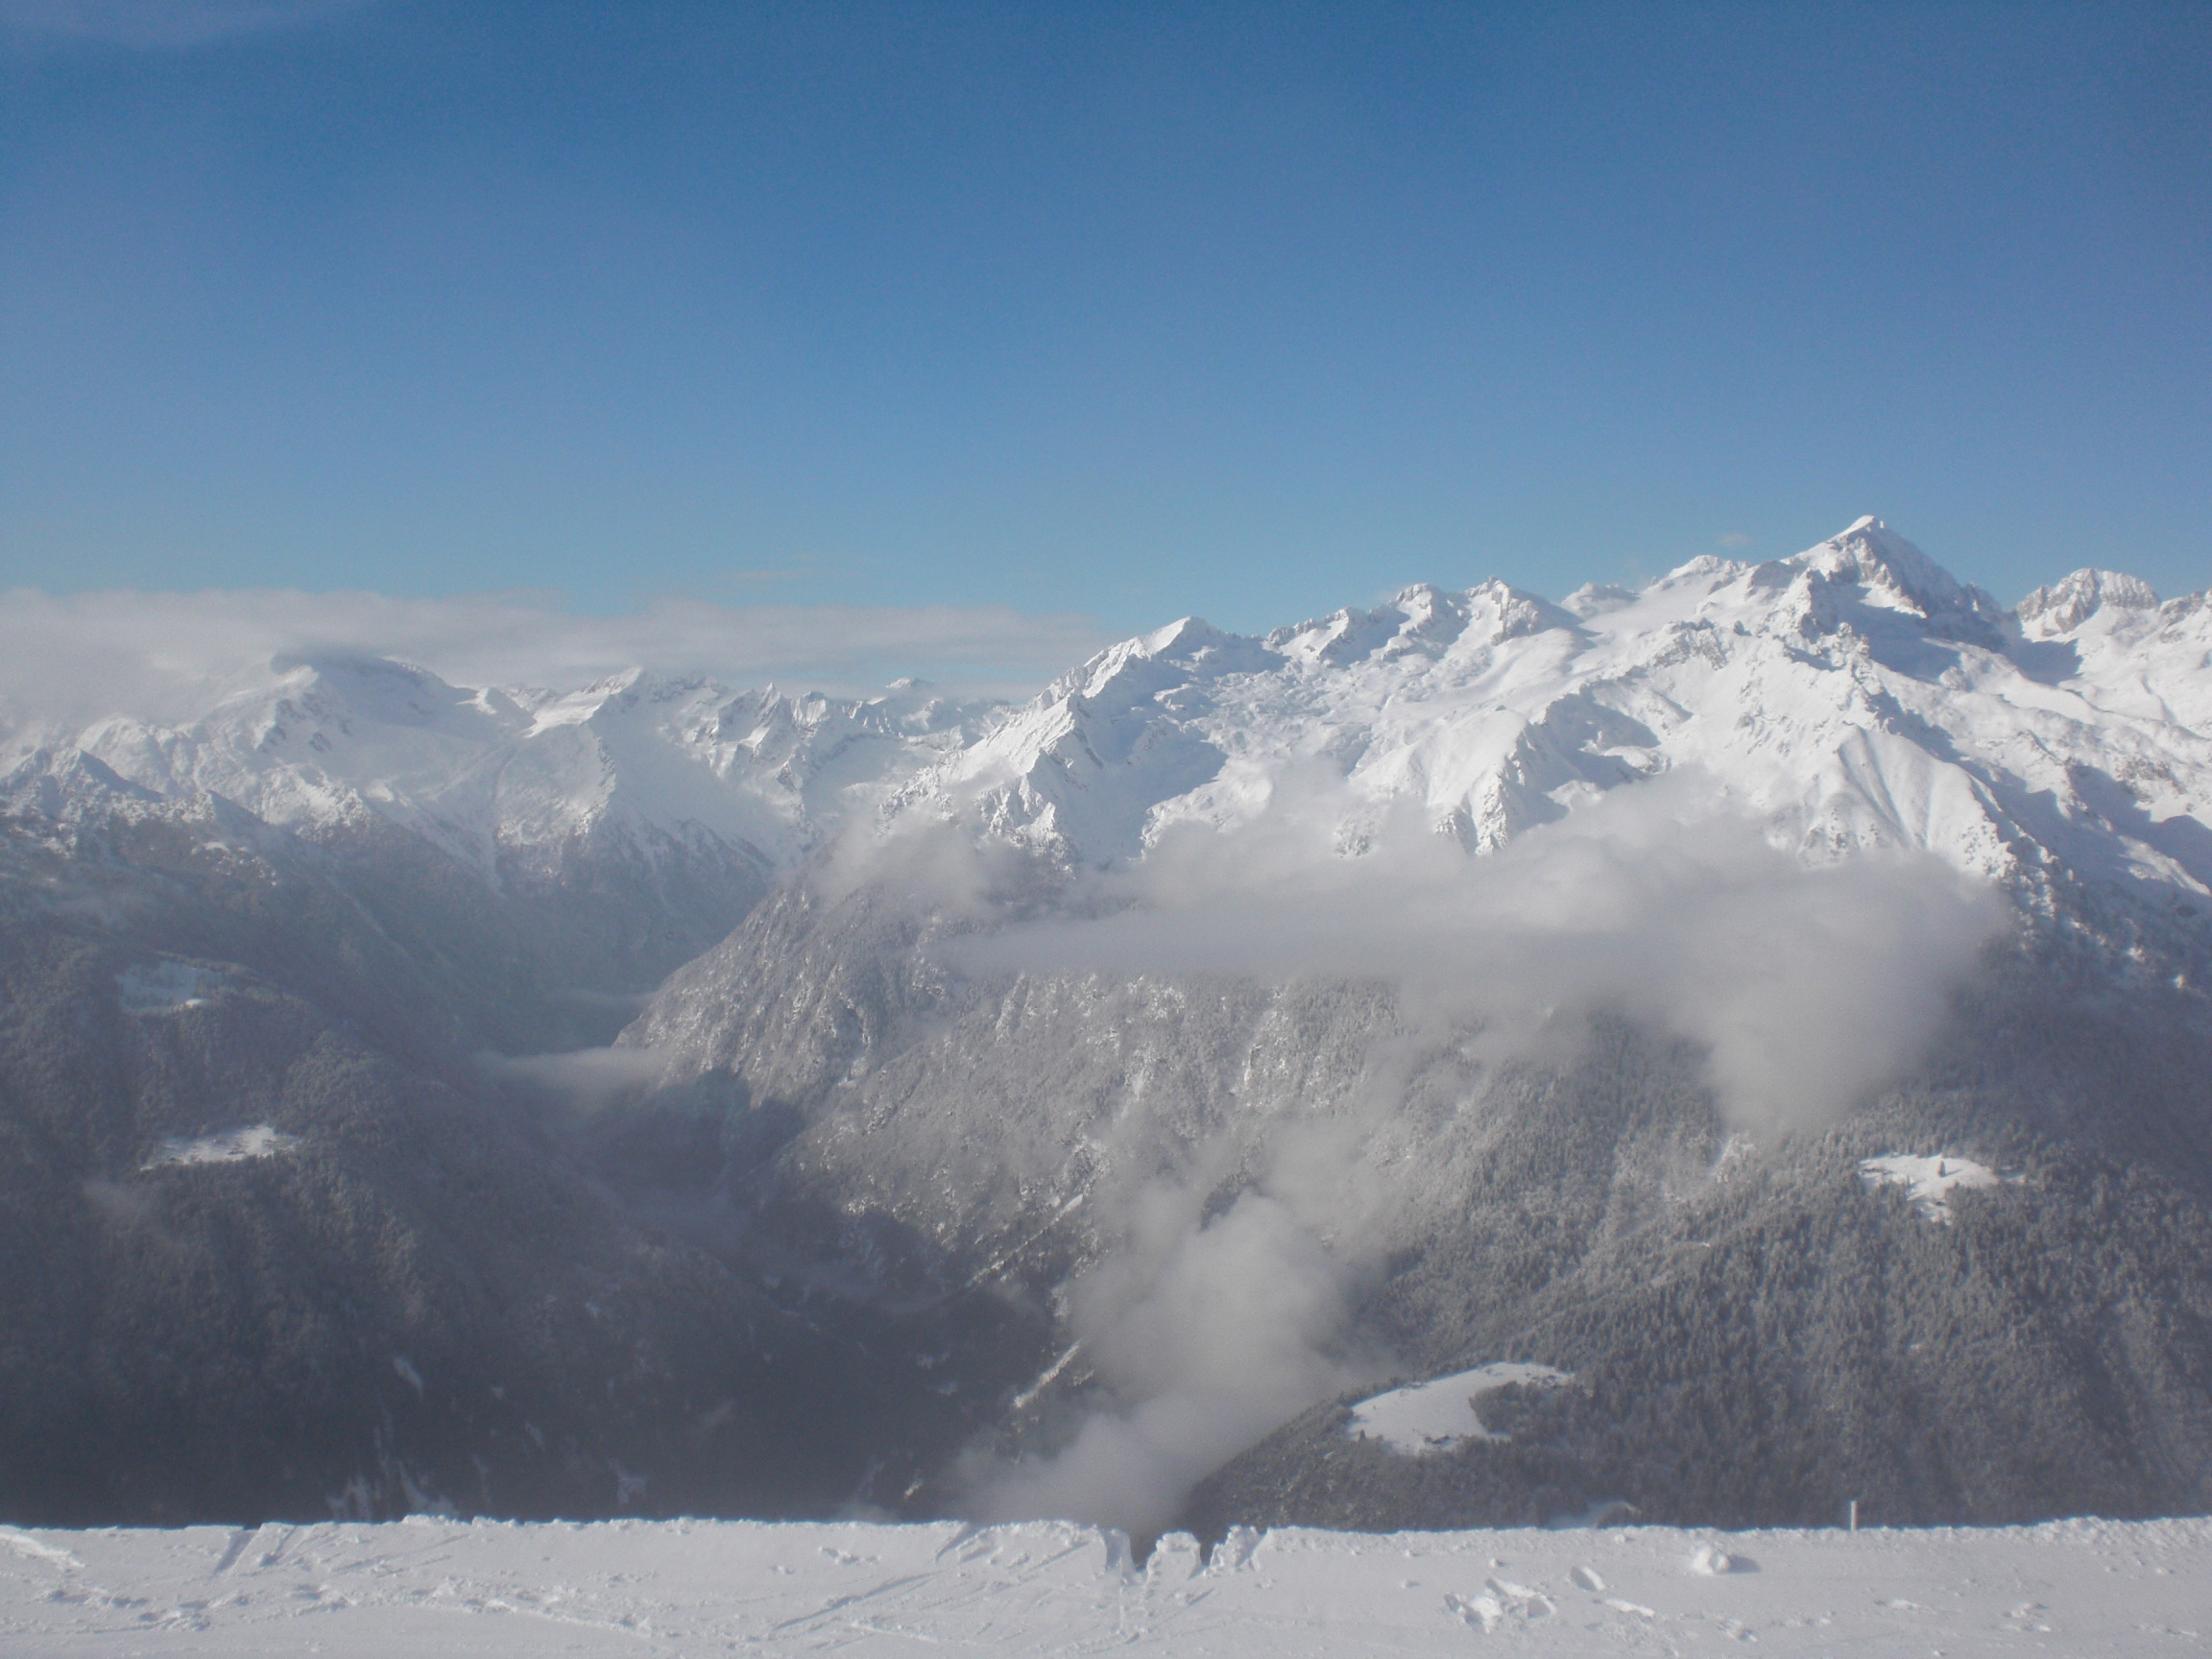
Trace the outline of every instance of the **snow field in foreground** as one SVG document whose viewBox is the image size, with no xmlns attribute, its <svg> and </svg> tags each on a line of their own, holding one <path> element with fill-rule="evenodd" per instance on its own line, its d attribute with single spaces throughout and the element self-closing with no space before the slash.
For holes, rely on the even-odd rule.
<svg viewBox="0 0 2212 1659">
<path fill-rule="evenodd" d="M 991 1653 L 1328 1656 L 1461 1654 L 1499 1643 L 1534 1654 L 1694 1654 L 1760 1650 L 1794 1654 L 2150 1654 L 2204 1652 L 2212 1644 L 2212 1521 L 2068 1522 L 2023 1528 L 1712 1533 L 1667 1529 L 1372 1534 L 1237 1530 L 1206 1559 L 1188 1534 L 1170 1534 L 1140 1568 L 1118 1533 L 1056 1522 L 1000 1526 L 644 1522 L 517 1524 L 418 1518 L 399 1523 L 81 1531 L 0 1529 L 0 1651 L 12 1656 L 342 1653 L 371 1659 L 426 1654 Z"/>
</svg>

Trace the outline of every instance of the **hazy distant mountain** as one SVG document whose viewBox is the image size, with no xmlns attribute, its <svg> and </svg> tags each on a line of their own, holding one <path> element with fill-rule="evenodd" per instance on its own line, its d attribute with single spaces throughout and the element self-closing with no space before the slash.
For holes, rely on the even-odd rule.
<svg viewBox="0 0 2212 1659">
<path fill-rule="evenodd" d="M 1020 708 L 963 707 L 914 689 L 847 704 L 629 676 L 575 694 L 461 689 L 383 660 L 276 664 L 185 725 L 19 723 L 0 797 L 9 1011 L 0 1039 L 0 1165 L 15 1260 L 0 1360 L 0 1505 L 20 1516 L 233 1513 L 317 1505 L 1060 1512 L 1152 1528 L 1174 1519 L 1386 1526 L 1547 1520 L 1621 1503 L 1682 1522 L 1823 1519 L 1846 1496 L 1889 1521 L 2198 1508 L 2212 1497 L 2212 613 L 2110 572 L 2081 571 L 2008 611 L 1869 518 L 1791 561 L 1697 561 L 1640 590 L 1432 589 L 1248 639 L 1190 619 L 1105 651 Z M 1510 1359 L 1572 1378 L 1454 1399 L 1415 1448 L 1360 1435 L 1353 1401 Z"/>
<path fill-rule="evenodd" d="M 905 749 L 946 742 L 944 706 L 919 694 L 844 705 L 629 677 L 570 696 L 462 691 L 397 662 L 278 665 L 276 686 L 227 700 L 180 729 L 115 717 L 70 734 L 27 729 L 0 786 L 0 1221 L 15 1271 L 0 1293 L 0 1506 L 24 1517 L 167 1519 L 461 1505 L 546 1513 L 739 1505 L 812 1509 L 855 1488 L 872 1458 L 853 1421 L 898 1426 L 937 1399 L 884 1400 L 844 1337 L 779 1309 L 756 1283 L 632 1213 L 580 1140 L 600 1083 L 502 1059 L 606 1041 L 667 971 L 720 939 L 834 821 L 841 791 Z"/>
</svg>

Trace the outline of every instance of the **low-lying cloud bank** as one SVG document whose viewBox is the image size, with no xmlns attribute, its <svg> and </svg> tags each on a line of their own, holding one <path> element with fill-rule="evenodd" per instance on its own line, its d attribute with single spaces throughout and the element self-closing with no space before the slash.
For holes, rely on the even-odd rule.
<svg viewBox="0 0 2212 1659">
<path fill-rule="evenodd" d="M 912 675 L 977 695 L 1023 695 L 1098 646 L 1103 633 L 1090 617 L 1026 614 L 1007 607 L 738 606 L 674 598 L 613 617 L 568 613 L 547 594 L 503 593 L 436 599 L 269 589 L 173 593 L 116 591 L 62 595 L 17 589 L 0 596 L 0 718 L 84 722 L 114 715 L 180 722 L 266 677 L 274 661 L 337 652 L 397 657 L 462 685 L 533 685 L 564 690 L 630 667 L 710 677 L 739 687 L 775 682 L 787 687 L 855 695 Z"/>
<path fill-rule="evenodd" d="M 479 1068 L 489 1076 L 531 1088 L 578 1110 L 592 1111 L 661 1080 L 667 1056 L 651 1046 L 606 1046 L 518 1056 L 483 1052 L 474 1057 Z"/>
<path fill-rule="evenodd" d="M 954 948 L 968 970 L 1128 974 L 1203 972 L 1258 977 L 1337 976 L 1392 980 L 1415 1026 L 1461 1029 L 1497 1059 L 1573 1038 L 1589 1013 L 1614 1011 L 1703 1046 L 1714 1090 L 1730 1118 L 1745 1128 L 1817 1129 L 1911 1065 L 1944 1018 L 1950 994 L 2008 918 L 1998 893 L 1930 854 L 1867 853 L 1810 865 L 1787 848 L 1796 837 L 1723 800 L 1705 780 L 1681 774 L 1630 786 L 1477 858 L 1408 807 L 1397 812 L 1358 856 L 1337 848 L 1354 805 L 1339 787 L 1281 801 L 1250 825 L 1226 832 L 1195 823 L 1170 827 L 1133 871 L 1097 879 L 1105 917 L 1022 926 Z"/>
</svg>

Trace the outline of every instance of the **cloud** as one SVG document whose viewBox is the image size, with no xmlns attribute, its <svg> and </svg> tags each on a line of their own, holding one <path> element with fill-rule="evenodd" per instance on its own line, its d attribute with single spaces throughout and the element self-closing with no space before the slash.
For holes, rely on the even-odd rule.
<svg viewBox="0 0 2212 1659">
<path fill-rule="evenodd" d="M 303 28 L 369 4 L 372 0 L 0 0 L 0 23 L 17 30 L 147 50 L 189 48 L 220 39 Z"/>
<path fill-rule="evenodd" d="M 475 1056 L 479 1068 L 494 1078 L 518 1083 L 550 1095 L 577 1111 L 595 1111 L 629 1092 L 647 1088 L 662 1079 L 668 1056 L 650 1046 L 609 1046 L 524 1056 L 507 1056 L 486 1051 Z"/>
<path fill-rule="evenodd" d="M 1871 853 L 1811 866 L 1773 841 L 1773 827 L 1726 803 L 1709 781 L 1686 773 L 1628 787 L 1476 859 L 1408 810 L 1388 821 L 1361 857 L 1337 854 L 1343 823 L 1371 808 L 1338 783 L 1285 787 L 1262 818 L 1232 834 L 1195 824 L 1170 828 L 1131 874 L 1099 879 L 1120 904 L 1102 920 L 1029 925 L 950 947 L 970 969 L 1365 977 L 1392 981 L 1415 1028 L 1473 1032 L 1476 1047 L 1502 1058 L 1574 1040 L 1591 1013 L 1617 1011 L 1703 1046 L 1709 1079 L 1730 1118 L 1748 1128 L 1818 1129 L 1908 1068 L 1936 1031 L 1954 987 L 2007 921 L 1999 896 L 1932 855 Z"/>
<path fill-rule="evenodd" d="M 1820 1129 L 1914 1064 L 2008 912 L 1997 893 L 1931 857 L 1869 854 L 1808 865 L 1789 823 L 1750 816 L 1707 778 L 1685 773 L 1633 784 L 1477 858 L 1412 807 L 1385 817 L 1357 856 L 1344 854 L 1346 824 L 1373 824 L 1376 807 L 1331 772 L 1281 780 L 1267 809 L 1238 829 L 1184 823 L 1161 833 L 1133 871 L 1088 878 L 1071 898 L 1089 916 L 1021 924 L 938 947 L 969 974 L 1218 974 L 1389 981 L 1400 1017 L 1370 1055 L 1365 1094 L 1343 1115 L 1279 1125 L 1256 1171 L 1228 1144 L 1197 1146 L 1181 1177 L 1146 1188 L 1116 1217 L 1114 1194 L 1094 1193 L 1108 1252 L 1070 1291 L 1070 1324 L 1098 1380 L 1086 1415 L 1056 1452 L 1014 1463 L 978 1452 L 966 1470 L 979 1519 L 1066 1515 L 1150 1532 L 1171 1523 L 1190 1484 L 1304 1408 L 1373 1375 L 1382 1358 L 1345 1352 L 1353 1289 L 1388 1241 L 1389 1176 L 1364 1161 L 1362 1143 L 1403 1111 L 1405 1077 L 1421 1055 L 1449 1047 L 1481 1064 L 1566 1057 L 1600 1013 L 1622 1014 L 1702 1046 L 1708 1079 L 1727 1118 L 1760 1135 Z M 904 890 L 926 892 L 974 918 L 994 874 L 907 847 L 884 867 Z M 1207 1204 L 1225 1179 L 1252 1182 L 1226 1213 Z"/>
<path fill-rule="evenodd" d="M 1738 530 L 1722 534 L 1718 540 L 1718 544 L 1724 549 L 1732 551 L 1751 545 L 1753 538 L 1746 534 Z"/>
<path fill-rule="evenodd" d="M 1194 1186 L 1161 1184 L 1141 1194 L 1120 1249 L 1073 1287 L 1070 1325 L 1100 1379 L 1122 1405 L 1085 1418 L 1070 1444 L 1049 1455 L 1003 1465 L 978 1455 L 964 1472 L 977 1493 L 971 1506 L 977 1519 L 1064 1518 L 1118 1525 L 1139 1534 L 1154 1534 L 1171 1523 L 1190 1483 L 1317 1399 L 1341 1389 L 1357 1374 L 1332 1353 L 1348 1320 L 1348 1273 L 1283 1201 L 1250 1191 L 1209 1220 Z"/>
<path fill-rule="evenodd" d="M 175 593 L 118 591 L 64 595 L 21 589 L 0 596 L 0 724 L 19 729 L 35 721 L 71 728 L 109 714 L 179 722 L 267 679 L 273 660 L 337 652 L 389 655 L 419 663 L 458 685 L 528 685 L 561 689 L 636 665 L 669 674 L 700 674 L 742 686 L 773 681 L 788 688 L 858 693 L 912 674 L 974 694 L 1024 694 L 1101 643 L 1101 630 L 1087 616 L 1026 614 L 1006 607 L 732 605 L 673 598 L 617 616 L 591 616 L 563 610 L 546 594 L 504 593 L 436 599 L 265 589 Z"/>
</svg>

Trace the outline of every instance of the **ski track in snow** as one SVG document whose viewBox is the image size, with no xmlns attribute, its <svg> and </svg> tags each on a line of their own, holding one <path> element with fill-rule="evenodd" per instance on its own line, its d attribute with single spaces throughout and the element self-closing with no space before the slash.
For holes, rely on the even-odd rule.
<svg viewBox="0 0 2212 1659">
<path fill-rule="evenodd" d="M 1139 1569 L 1118 1534 L 1059 1522 L 1002 1526 L 643 1522 L 520 1524 L 417 1518 L 398 1523 L 76 1531 L 0 1530 L 0 1650 L 12 1656 L 181 1654 L 559 1655 L 1094 1653 L 1329 1656 L 1457 1654 L 1497 1642 L 1547 1654 L 2152 1654 L 2202 1652 L 2212 1644 L 2212 1521 L 2068 1522 L 2020 1528 L 1716 1533 L 1659 1528 L 1362 1535 L 1283 1528 L 1257 1539 L 1238 1531 L 1205 1560 L 1188 1534 L 1170 1534 Z"/>
</svg>

